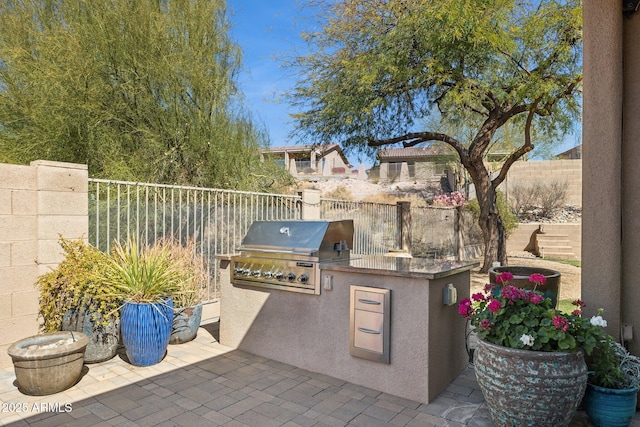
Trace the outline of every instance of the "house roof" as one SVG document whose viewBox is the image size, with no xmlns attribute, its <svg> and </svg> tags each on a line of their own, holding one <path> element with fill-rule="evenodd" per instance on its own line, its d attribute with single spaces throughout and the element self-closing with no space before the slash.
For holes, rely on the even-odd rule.
<svg viewBox="0 0 640 427">
<path fill-rule="evenodd" d="M 342 149 L 339 144 L 325 144 L 323 145 L 306 145 L 282 146 L 272 147 L 261 149 L 261 153 L 269 153 L 274 154 L 283 153 L 309 153 L 314 151 L 321 156 L 325 156 L 335 150 L 341 157 L 345 164 L 351 166 Z"/>
<path fill-rule="evenodd" d="M 400 148 L 386 148 L 378 150 L 378 158 L 382 161 L 422 159 L 429 159 L 434 157 L 451 156 L 455 155 L 450 147 L 441 145 L 433 145 L 435 146 Z"/>
</svg>

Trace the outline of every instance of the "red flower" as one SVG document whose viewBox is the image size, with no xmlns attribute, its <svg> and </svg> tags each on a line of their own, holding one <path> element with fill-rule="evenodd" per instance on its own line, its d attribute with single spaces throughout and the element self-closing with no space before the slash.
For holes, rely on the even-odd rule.
<svg viewBox="0 0 640 427">
<path fill-rule="evenodd" d="M 563 333 L 567 331 L 569 327 L 569 323 L 566 318 L 562 317 L 564 316 L 556 315 L 552 320 L 556 329 L 561 329 Z"/>
<path fill-rule="evenodd" d="M 579 299 L 574 301 L 573 300 L 572 305 L 578 306 L 577 307 L 581 308 L 581 309 L 586 307 L 586 303 L 585 303 L 581 300 Z"/>
<path fill-rule="evenodd" d="M 531 283 L 535 283 L 541 285 L 543 285 L 546 281 L 546 277 L 542 274 L 538 273 L 534 273 L 529 276 L 529 280 Z"/>
<path fill-rule="evenodd" d="M 469 318 L 473 313 L 473 309 L 471 306 L 471 300 L 468 298 L 464 298 L 459 304 L 459 308 L 458 313 L 466 318 Z"/>
<path fill-rule="evenodd" d="M 485 299 L 485 295 L 482 293 L 476 293 L 472 295 L 473 301 L 477 302 L 480 301 L 484 301 Z"/>
<path fill-rule="evenodd" d="M 497 283 L 506 283 L 512 280 L 513 280 L 513 274 L 509 272 L 505 271 L 498 275 L 495 280 L 496 280 Z"/>
<path fill-rule="evenodd" d="M 488 308 L 492 311 L 490 312 L 495 313 L 499 311 L 502 307 L 502 303 L 498 300 L 493 300 L 489 303 Z"/>
</svg>

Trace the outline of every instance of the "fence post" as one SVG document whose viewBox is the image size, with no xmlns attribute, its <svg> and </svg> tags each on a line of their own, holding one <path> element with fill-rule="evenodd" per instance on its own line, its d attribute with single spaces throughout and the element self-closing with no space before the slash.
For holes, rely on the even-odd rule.
<svg viewBox="0 0 640 427">
<path fill-rule="evenodd" d="M 305 189 L 299 192 L 302 199 L 301 215 L 301 219 L 306 220 L 316 220 L 321 219 L 321 213 L 320 204 L 321 192 L 318 190 L 309 189 Z"/>
<path fill-rule="evenodd" d="M 456 252 L 457 256 L 457 260 L 464 260 L 464 252 L 463 229 L 463 223 L 462 225 L 463 217 L 462 206 L 456 206 L 455 211 L 454 231 L 455 239 Z"/>
<path fill-rule="evenodd" d="M 412 228 L 411 205 L 410 201 L 397 201 L 398 217 L 400 222 L 399 226 L 400 236 L 400 249 L 404 252 L 411 254 Z"/>
</svg>

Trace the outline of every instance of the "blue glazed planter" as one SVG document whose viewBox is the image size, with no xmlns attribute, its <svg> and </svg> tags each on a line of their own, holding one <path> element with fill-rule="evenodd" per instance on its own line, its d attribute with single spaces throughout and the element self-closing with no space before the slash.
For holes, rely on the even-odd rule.
<svg viewBox="0 0 640 427">
<path fill-rule="evenodd" d="M 167 350 L 173 319 L 173 302 L 170 297 L 163 303 L 145 303 L 141 304 L 128 302 L 122 307 L 121 318 L 121 334 L 126 353 L 130 363 L 136 366 L 149 366 L 161 362 Z"/>
<path fill-rule="evenodd" d="M 597 427 L 626 427 L 630 425 L 633 419 L 635 413 L 637 401 L 638 388 L 626 389 L 610 389 L 588 384 L 583 403 L 589 418 L 589 421 Z"/>
</svg>

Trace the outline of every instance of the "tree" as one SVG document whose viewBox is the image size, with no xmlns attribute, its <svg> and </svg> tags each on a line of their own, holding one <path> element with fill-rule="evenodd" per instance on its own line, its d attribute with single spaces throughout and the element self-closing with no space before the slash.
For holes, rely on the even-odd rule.
<svg viewBox="0 0 640 427">
<path fill-rule="evenodd" d="M 107 0 L 95 1 L 73 0 L 4 0 L 0 6 L 0 150 L 4 159 L 18 164 L 40 159 L 86 163 L 91 176 L 107 178 L 250 189 L 269 184 L 281 176 L 276 169 L 260 162 L 259 147 L 269 143 L 265 133 L 244 109 L 234 80 L 240 65 L 241 50 L 229 39 L 225 0 Z"/>
<path fill-rule="evenodd" d="M 401 143 L 406 147 L 437 141 L 447 143 L 455 150 L 474 183 L 480 208 L 479 224 L 484 238 L 484 262 L 481 271 L 487 271 L 494 259 L 506 263 L 505 230 L 496 205 L 496 190 L 515 161 L 532 149 L 535 138 L 557 138 L 569 129 L 579 113 L 579 92 L 581 80 L 581 12 L 579 0 L 538 0 L 534 1 L 488 0 L 339 0 L 326 3 L 321 1 L 322 31 L 304 35 L 312 49 L 311 55 L 296 57 L 291 65 L 299 72 L 299 81 L 289 95 L 299 113 L 294 115 L 297 135 L 324 141 L 340 141 L 347 147 L 372 148 Z M 491 175 L 483 162 L 485 153 L 500 129 L 508 123 L 518 128 L 521 142 L 508 156 L 497 174 Z M 474 130 L 472 138 L 417 127 L 421 120 L 436 111 L 453 128 Z"/>
</svg>

